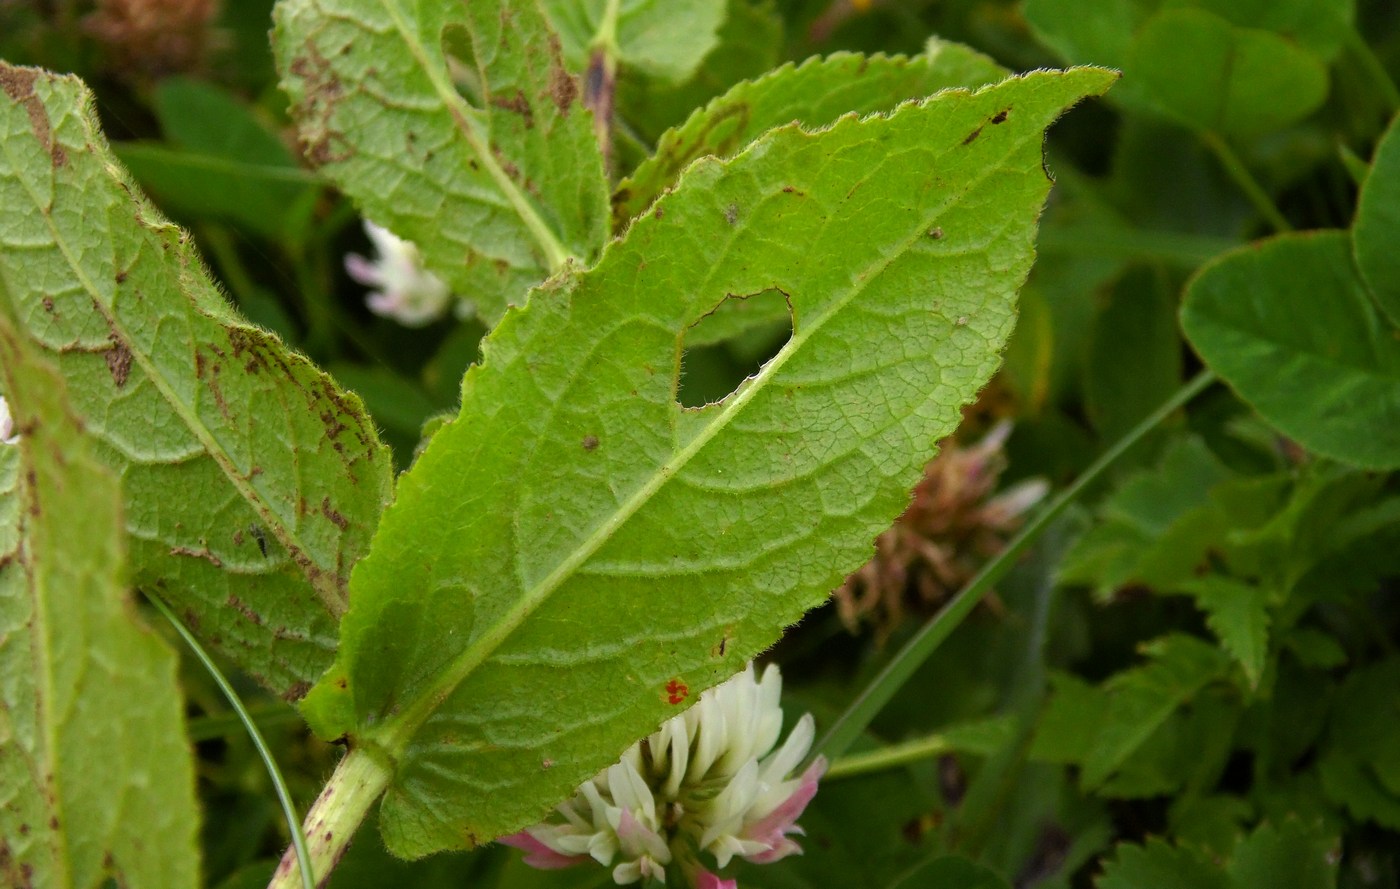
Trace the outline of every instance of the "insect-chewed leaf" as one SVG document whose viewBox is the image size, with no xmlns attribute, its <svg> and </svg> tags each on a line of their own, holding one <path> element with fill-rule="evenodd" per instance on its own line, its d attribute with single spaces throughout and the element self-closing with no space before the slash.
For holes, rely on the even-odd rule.
<svg viewBox="0 0 1400 889">
<path fill-rule="evenodd" d="M 275 51 L 307 156 L 376 222 L 418 245 L 427 264 L 491 321 L 572 257 L 591 261 L 607 236 L 607 186 L 589 112 L 581 104 L 578 83 L 565 68 L 558 41 L 535 0 L 411 3 L 400 0 L 282 0 L 276 10 Z"/>
<path fill-rule="evenodd" d="M 994 370 L 1013 323 L 1015 294 L 1031 264 L 1036 220 L 1050 184 L 1041 167 L 1043 131 L 1068 105 L 1109 88 L 1116 75 L 1100 68 L 1017 77 L 977 93 L 950 92 L 882 117 L 843 120 L 816 134 L 791 125 L 775 131 L 729 161 L 701 160 L 586 273 L 551 282 L 499 325 L 464 383 L 461 416 L 439 431 L 402 483 L 366 558 L 355 571 L 338 664 L 303 705 L 318 731 L 392 756 L 395 770 L 379 818 L 390 849 L 407 857 L 480 842 L 526 825 L 697 694 L 737 671 L 869 556 L 872 539 L 899 514 L 930 453 Z M 675 402 L 681 344 L 687 328 L 731 295 L 784 293 L 794 316 L 791 341 L 755 376 L 719 403 L 690 411 Z M 395 653 L 422 652 L 434 669 L 379 658 L 379 620 L 392 612 L 396 628 L 419 626 L 429 639 L 392 643 Z M 438 626 L 401 608 L 425 595 L 456 597 L 475 619 Z M 367 713 L 355 689 L 387 669 L 396 673 L 390 707 Z"/>
<path fill-rule="evenodd" d="M 799 66 L 789 64 L 752 81 L 742 82 L 694 113 L 681 125 L 662 134 L 654 154 L 642 162 L 613 194 L 614 227 L 620 229 L 642 212 L 667 188 L 673 185 L 683 169 L 701 156 L 731 157 L 770 128 L 798 121 L 810 130 L 829 125 L 842 115 L 887 112 L 901 102 L 925 98 L 943 89 L 957 87 L 976 88 L 1002 79 L 1009 73 L 987 57 L 959 44 L 933 41 L 925 54 L 914 57 L 838 53 L 824 58 L 813 57 Z"/>
<path fill-rule="evenodd" d="M 0 444 L 0 795 L 0 885 L 19 887 L 93 887 L 116 884 L 134 889 L 191 889 L 198 885 L 197 823 L 192 756 L 185 739 L 175 654 L 138 622 L 125 586 L 120 493 L 116 479 L 98 459 L 69 408 L 66 388 L 52 361 L 18 328 L 7 282 L 0 277 L 0 378 L 19 431 L 19 442 Z"/>
<path fill-rule="evenodd" d="M 21 333 L 52 356 L 69 385 L 74 410 L 121 482 L 135 584 L 161 594 L 212 645 L 277 690 L 297 698 L 332 662 L 336 622 L 345 607 L 349 569 L 363 552 L 391 489 L 391 462 L 360 402 L 268 333 L 241 322 L 212 285 L 187 237 L 142 199 L 109 152 L 89 109 L 90 97 L 78 80 L 0 64 L 0 205 L 8 209 L 0 226 L 0 274 Z"/>
</svg>

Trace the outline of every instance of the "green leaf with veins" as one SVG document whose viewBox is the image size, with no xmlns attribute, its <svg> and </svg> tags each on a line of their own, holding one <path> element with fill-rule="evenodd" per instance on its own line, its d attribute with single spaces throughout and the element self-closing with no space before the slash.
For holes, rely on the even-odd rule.
<svg viewBox="0 0 1400 889">
<path fill-rule="evenodd" d="M 283 87 L 289 94 L 307 157 L 356 202 L 367 217 L 420 247 L 425 263 L 494 322 L 509 304 L 522 303 L 529 288 L 562 269 L 571 258 L 591 263 L 607 236 L 607 187 L 589 113 L 581 103 L 578 83 L 565 67 L 559 44 L 535 0 L 411 4 L 405 0 L 281 0 L 275 11 L 274 43 Z M 449 47 L 465 57 L 450 61 Z"/>
<path fill-rule="evenodd" d="M 1400 115 L 1396 115 L 1375 149 L 1373 160 L 1360 192 L 1353 229 L 1353 247 L 1356 265 L 1374 300 L 1392 325 L 1400 325 L 1400 239 Z"/>
<path fill-rule="evenodd" d="M 271 335 L 241 321 L 209 280 L 187 237 L 144 200 L 111 155 L 90 112 L 91 96 L 76 79 L 0 64 L 0 205 L 11 209 L 0 224 L 0 279 L 8 289 L 22 333 L 53 357 L 70 387 L 74 410 L 121 481 L 135 586 L 160 594 L 209 643 L 279 692 L 297 698 L 331 663 L 351 566 L 363 553 L 391 489 L 391 462 L 360 402 Z"/>
<path fill-rule="evenodd" d="M 973 94 L 949 92 L 886 117 L 848 118 L 816 134 L 794 125 L 774 131 L 731 160 L 703 159 L 588 272 L 551 281 L 496 327 L 464 381 L 461 416 L 440 430 L 402 482 L 368 556 L 355 570 L 338 663 L 303 704 L 317 732 L 386 756 L 394 772 L 380 815 L 388 846 L 403 857 L 479 843 L 529 824 L 642 735 L 763 650 L 869 556 L 871 540 L 903 510 L 936 440 L 958 425 L 959 412 L 991 375 L 1013 322 L 1015 293 L 1031 264 L 1036 221 L 1049 186 L 1040 157 L 1044 130 L 1066 107 L 1113 84 L 1112 71 L 1081 69 L 1025 75 Z M 770 290 L 784 293 L 793 310 L 793 338 L 762 370 L 722 402 L 687 411 L 675 402 L 681 342 L 687 329 L 727 297 Z M 428 635 L 388 642 L 380 623 L 388 616 L 399 629 Z M 408 660 L 381 657 L 388 644 Z"/>
<path fill-rule="evenodd" d="M 613 196 L 613 227 L 619 231 L 648 208 L 666 188 L 671 188 L 686 167 L 702 156 L 732 157 L 769 129 L 798 121 L 811 130 L 823 127 L 848 114 L 868 114 L 890 110 L 902 102 L 921 99 L 947 88 L 973 88 L 1001 80 L 1008 73 L 988 58 L 958 43 L 932 42 L 926 54 L 914 57 L 838 53 L 825 58 L 813 57 L 798 67 L 790 63 L 753 81 L 742 82 L 694 113 L 681 125 L 663 133 L 653 156 L 645 161 L 617 188 Z"/>
<path fill-rule="evenodd" d="M 616 2 L 618 8 L 614 36 L 618 63 L 624 68 L 634 69 L 667 83 L 678 84 L 692 76 L 705 58 L 719 43 L 718 32 L 726 17 L 728 0 L 539 0 L 558 32 L 568 63 L 580 71 L 587 67 L 589 51 L 600 31 L 607 5 Z"/>
<path fill-rule="evenodd" d="M 68 404 L 67 388 L 52 359 L 21 329 L 17 319 L 32 307 L 0 278 L 0 377 L 20 434 L 18 444 L 0 444 L 0 885 L 91 889 L 115 883 L 133 889 L 194 889 L 199 876 L 193 760 L 184 735 L 183 710 L 174 654 L 137 619 L 125 582 L 120 490 L 113 474 L 102 465 Z M 0 69 L 0 83 L 13 84 L 13 69 Z"/>
<path fill-rule="evenodd" d="M 1270 423 L 1311 451 L 1368 469 L 1400 467 L 1400 347 L 1389 324 L 1381 317 L 1353 266 L 1350 240 L 1345 232 L 1329 231 L 1276 237 L 1226 254 L 1204 268 L 1188 286 L 1181 314 L 1183 331 L 1202 358 Z"/>
<path fill-rule="evenodd" d="M 1324 104 L 1330 86 L 1325 62 L 1287 38 L 1266 30 L 1239 27 L 1212 13 L 1193 9 L 1167 10 L 1153 17 L 1138 31 L 1128 51 L 1125 79 L 1139 89 L 1158 110 L 1185 126 L 1238 136 L 1258 136 L 1297 122 Z"/>
</svg>

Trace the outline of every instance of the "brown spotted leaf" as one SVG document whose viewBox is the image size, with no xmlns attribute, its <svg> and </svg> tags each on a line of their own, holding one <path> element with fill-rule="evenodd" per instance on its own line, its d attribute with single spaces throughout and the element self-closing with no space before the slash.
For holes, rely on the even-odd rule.
<svg viewBox="0 0 1400 889">
<path fill-rule="evenodd" d="M 1112 85 L 1112 72 L 1088 68 L 1028 74 L 976 92 L 950 91 L 883 116 L 848 117 L 818 132 L 781 126 L 729 160 L 701 159 L 586 272 L 553 280 L 505 318 L 484 342 L 482 362 L 466 374 L 460 416 L 440 428 L 401 484 L 354 579 L 336 665 L 304 701 L 301 710 L 322 737 L 350 736 L 352 752 L 391 769 L 378 822 L 390 851 L 407 858 L 473 845 L 526 827 L 688 701 L 739 670 L 870 557 L 871 541 L 902 512 L 931 452 L 993 372 L 1014 320 L 1016 293 L 1031 264 L 1037 219 L 1050 184 L 1042 167 L 1043 132 L 1067 107 Z M 761 370 L 723 400 L 692 410 L 676 402 L 685 332 L 732 295 L 782 293 L 791 309 L 792 338 Z"/>
<path fill-rule="evenodd" d="M 94 455 L 95 443 L 80 432 L 52 356 L 19 329 L 14 291 L 0 279 L 0 380 L 19 431 L 18 439 L 0 443 L 0 885 L 11 887 L 193 889 L 198 885 L 197 821 L 192 757 L 184 733 L 176 658 L 165 644 L 137 621 L 125 585 L 120 493 L 116 478 Z"/>
<path fill-rule="evenodd" d="M 212 284 L 188 238 L 146 202 L 111 155 L 88 109 L 92 98 L 77 79 L 0 65 L 0 274 L 22 334 L 52 357 L 70 387 L 74 411 L 121 482 L 135 585 L 159 594 L 175 607 L 206 641 L 280 692 L 296 698 L 331 662 L 350 568 L 363 552 L 392 488 L 390 459 L 359 401 L 270 334 L 241 321 Z"/>
<path fill-rule="evenodd" d="M 523 303 L 527 289 L 563 268 L 571 257 L 591 263 L 607 237 L 607 186 L 589 112 L 581 105 L 578 83 L 565 68 L 560 45 L 535 0 L 411 3 L 404 0 L 281 0 L 275 14 L 274 51 L 308 159 L 355 201 L 368 218 L 417 244 L 427 265 L 494 322 L 509 304 Z"/>
</svg>

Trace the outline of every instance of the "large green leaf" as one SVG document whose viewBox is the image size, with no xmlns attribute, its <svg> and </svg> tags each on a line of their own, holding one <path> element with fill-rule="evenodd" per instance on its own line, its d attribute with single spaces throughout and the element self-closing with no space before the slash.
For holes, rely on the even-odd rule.
<svg viewBox="0 0 1400 889">
<path fill-rule="evenodd" d="M 884 117 L 848 118 L 814 135 L 794 125 L 779 129 L 730 161 L 702 160 L 587 273 L 553 281 L 502 322 L 484 346 L 484 362 L 465 376 L 461 417 L 439 431 L 402 483 L 368 557 L 356 569 L 338 664 L 304 704 L 316 731 L 388 755 L 394 771 L 380 819 L 390 849 L 409 856 L 481 842 L 526 825 L 676 709 L 676 687 L 687 701 L 738 670 L 868 557 L 872 538 L 900 513 L 929 453 L 994 369 L 1013 320 L 1014 295 L 1031 263 L 1036 218 L 1049 185 L 1040 165 L 1043 131 L 1069 104 L 1112 85 L 1111 71 L 1033 73 L 973 94 L 952 91 Z M 776 289 L 787 295 L 795 319 L 792 339 L 761 372 L 720 403 L 686 411 L 675 402 L 680 344 L 686 329 L 727 298 Z"/>
<path fill-rule="evenodd" d="M 847 113 L 865 114 L 889 110 L 904 101 L 924 98 L 949 87 L 977 87 L 1000 80 L 1007 72 L 984 56 L 959 44 L 934 42 L 925 54 L 910 58 L 839 53 L 825 58 L 812 58 L 800 66 L 786 65 L 753 81 L 744 81 L 692 114 L 685 123 L 662 134 L 654 154 L 642 163 L 616 190 L 613 197 L 614 226 L 619 229 L 642 212 L 697 158 L 708 155 L 723 158 L 731 157 L 768 130 L 797 120 L 812 129 L 828 125 Z"/>
<path fill-rule="evenodd" d="M 1400 247 L 1400 170 L 1400 116 L 1396 116 L 1376 148 L 1370 170 L 1360 193 L 1353 230 L 1354 250 L 1357 266 L 1376 303 L 1393 324 L 1400 325 Z"/>
<path fill-rule="evenodd" d="M 276 10 L 275 51 L 308 159 L 354 199 L 368 217 L 420 246 L 425 263 L 494 321 L 508 304 L 522 302 L 527 290 L 574 258 L 591 261 L 607 236 L 607 187 L 589 113 L 581 104 L 578 84 L 565 67 L 559 44 L 536 1 L 410 3 L 403 0 L 282 0 Z M 453 82 L 447 47 L 464 56 L 457 68 L 462 90 Z"/>
<path fill-rule="evenodd" d="M 1190 127 L 1243 136 L 1256 135 L 1301 119 L 1321 104 L 1329 88 L 1326 64 L 1348 37 L 1354 12 L 1351 0 L 1106 0 L 1096 3 L 1090 15 L 1077 0 L 1027 0 L 1025 15 L 1039 38 L 1070 63 L 1110 65 L 1124 70 L 1124 83 L 1115 93 L 1116 100 L 1137 110 L 1156 111 Z"/>
<path fill-rule="evenodd" d="M 1128 52 L 1127 77 L 1156 107 L 1175 120 L 1190 127 L 1234 135 L 1251 136 L 1266 133 L 1302 119 L 1325 102 L 1329 82 L 1325 62 L 1286 38 L 1267 30 L 1240 27 L 1203 10 L 1167 10 L 1153 17 L 1137 32 Z"/>
<path fill-rule="evenodd" d="M 209 280 L 188 239 L 141 198 L 110 154 L 88 109 L 92 99 L 77 79 L 0 66 L 0 205 L 9 209 L 0 225 L 0 280 L 8 287 L 23 334 L 54 356 L 71 389 L 73 406 L 122 484 L 135 584 L 165 598 L 215 647 L 283 693 L 298 697 L 332 661 L 337 617 L 345 610 L 349 569 L 363 552 L 391 488 L 390 461 L 359 401 L 270 335 L 239 320 Z"/>
<path fill-rule="evenodd" d="M 604 19 L 605 8 L 612 2 L 617 2 L 617 18 L 613 37 L 618 63 L 668 83 L 680 83 L 692 76 L 705 58 L 718 44 L 717 32 L 726 18 L 727 0 L 566 0 L 540 0 L 558 33 L 569 63 L 580 70 L 587 66 L 588 53 Z"/>
<path fill-rule="evenodd" d="M 15 324 L 26 307 L 0 279 L 0 375 L 21 436 L 18 444 L 0 444 L 0 885 L 92 889 L 114 882 L 130 889 L 178 889 L 198 886 L 197 826 L 192 759 L 185 736 L 174 654 L 137 620 L 125 583 L 120 491 L 115 477 L 98 461 L 78 419 L 69 410 L 64 382 L 52 364 Z"/>
<path fill-rule="evenodd" d="M 1400 467 L 1400 343 L 1375 308 L 1352 265 L 1350 244 L 1346 233 L 1336 231 L 1282 236 L 1229 253 L 1208 266 L 1190 283 L 1182 311 L 1182 327 L 1200 356 L 1270 423 L 1312 451 L 1367 468 Z"/>
</svg>

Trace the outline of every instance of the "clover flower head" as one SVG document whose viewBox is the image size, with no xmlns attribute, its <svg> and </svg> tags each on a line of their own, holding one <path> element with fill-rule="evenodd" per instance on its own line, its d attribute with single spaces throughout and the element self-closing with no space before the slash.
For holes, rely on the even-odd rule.
<svg viewBox="0 0 1400 889">
<path fill-rule="evenodd" d="M 366 300 L 368 308 L 377 315 L 391 318 L 408 327 L 421 327 L 442 317 L 452 303 L 452 294 L 447 284 L 424 267 L 417 246 L 365 219 L 364 227 L 378 255 L 372 261 L 355 253 L 345 256 L 345 270 L 358 283 L 373 288 Z"/>
<path fill-rule="evenodd" d="M 11 411 L 5 398 L 0 395 L 0 444 L 11 445 L 17 444 L 20 439 Z"/>
<path fill-rule="evenodd" d="M 525 863 L 538 868 L 563 868 L 592 860 L 609 867 L 618 886 L 645 882 L 665 883 L 668 871 L 680 875 L 696 889 L 738 889 L 736 880 L 720 878 L 700 862 L 700 853 L 706 853 L 721 870 L 736 857 L 765 864 L 802 851 L 791 836 L 803 833 L 795 823 L 813 797 L 827 762 L 820 756 L 798 775 L 792 774 L 810 750 L 815 732 L 811 714 L 803 715 L 781 745 L 781 677 L 776 666 L 769 665 L 759 679 L 750 663 L 741 674 L 703 693 L 694 706 L 627 750 L 619 761 L 585 783 L 544 822 L 500 840 L 525 852 Z"/>
</svg>

